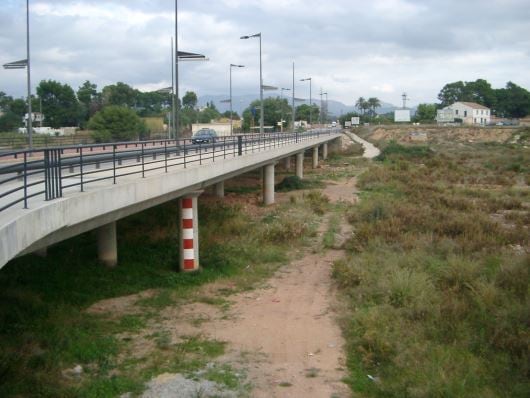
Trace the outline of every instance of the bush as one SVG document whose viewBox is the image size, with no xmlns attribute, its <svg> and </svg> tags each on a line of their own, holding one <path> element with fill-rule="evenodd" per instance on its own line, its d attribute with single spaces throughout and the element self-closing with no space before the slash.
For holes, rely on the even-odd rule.
<svg viewBox="0 0 530 398">
<path fill-rule="evenodd" d="M 93 139 L 97 142 L 127 141 L 139 139 L 143 134 L 147 133 L 147 129 L 144 123 L 133 110 L 125 107 L 115 106 L 108 106 L 99 111 L 89 120 L 88 127 L 92 132 Z"/>
<path fill-rule="evenodd" d="M 426 158 L 431 157 L 433 153 L 431 149 L 427 146 L 421 146 L 417 145 L 411 146 L 406 146 L 399 144 L 392 140 L 381 152 L 375 159 L 382 161 L 386 159 L 391 156 L 395 156 L 408 159 L 415 158 Z"/>
</svg>

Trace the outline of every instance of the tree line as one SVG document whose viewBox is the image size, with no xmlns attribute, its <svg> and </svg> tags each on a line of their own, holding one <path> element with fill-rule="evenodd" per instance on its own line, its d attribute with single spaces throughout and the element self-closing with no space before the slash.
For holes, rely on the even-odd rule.
<svg viewBox="0 0 530 398">
<path fill-rule="evenodd" d="M 430 122 L 435 119 L 437 110 L 450 105 L 456 102 L 474 102 L 485 106 L 491 109 L 493 115 L 504 118 L 522 118 L 530 114 L 530 92 L 524 88 L 510 81 L 506 83 L 505 88 L 494 89 L 489 82 L 483 79 L 476 79 L 478 80 L 469 82 L 459 81 L 446 84 L 440 91 L 438 95 L 439 104 L 419 104 L 416 113 L 414 120 L 420 122 Z"/>
<path fill-rule="evenodd" d="M 53 80 L 42 80 L 36 88 L 36 95 L 32 97 L 32 109 L 36 112 L 42 111 L 45 117 L 43 125 L 55 128 L 74 126 L 94 130 L 94 137 L 97 141 L 112 140 L 123 140 L 143 137 L 150 133 L 141 117 L 163 117 L 170 126 L 171 119 L 172 94 L 162 91 L 142 92 L 122 82 L 108 85 L 99 90 L 97 85 L 87 80 L 76 91 L 69 85 Z M 188 90 L 181 99 L 175 99 L 176 107 L 179 117 L 180 132 L 191 130 L 192 123 L 208 123 L 221 117 L 230 118 L 230 111 L 220 113 L 212 101 L 199 110 L 197 93 Z M 26 99 L 16 99 L 0 91 L 0 131 L 13 131 L 22 126 L 22 120 L 27 111 Z M 264 117 L 266 125 L 278 126 L 279 120 L 284 120 L 287 126 L 292 121 L 292 109 L 287 100 L 278 98 L 265 98 L 264 105 Z M 252 126 L 259 125 L 259 101 L 255 100 L 243 113 L 243 129 L 248 132 Z M 310 116 L 315 123 L 319 117 L 319 108 L 314 104 L 310 105 L 304 104 L 296 108 L 296 120 L 309 120 Z M 231 117 L 236 120 L 241 117 L 234 111 Z"/>
</svg>

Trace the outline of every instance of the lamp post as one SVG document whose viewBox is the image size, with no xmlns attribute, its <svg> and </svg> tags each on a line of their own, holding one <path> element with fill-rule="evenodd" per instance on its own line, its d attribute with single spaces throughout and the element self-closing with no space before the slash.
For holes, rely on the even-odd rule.
<svg viewBox="0 0 530 398">
<path fill-rule="evenodd" d="M 243 68 L 244 66 L 245 65 L 230 64 L 230 101 L 229 99 L 230 105 L 230 135 L 233 135 L 233 108 L 232 101 L 233 103 L 232 96 L 232 69 L 235 68 Z"/>
<path fill-rule="evenodd" d="M 260 69 L 260 133 L 264 133 L 264 115 L 263 92 L 263 87 L 262 64 L 262 37 L 261 32 L 256 34 L 251 35 L 241 36 L 240 39 L 259 38 L 259 49 Z"/>
<path fill-rule="evenodd" d="M 323 107 L 323 103 L 322 96 L 325 95 L 327 96 L 327 92 L 322 92 L 322 88 L 321 87 L 320 94 L 320 124 L 322 125 Z"/>
<path fill-rule="evenodd" d="M 312 125 L 312 79 L 310 76 L 309 78 L 305 78 L 300 80 L 301 81 L 309 81 L 310 88 L 309 103 L 309 124 Z"/>
<path fill-rule="evenodd" d="M 27 94 L 28 112 L 27 127 L 29 142 L 29 149 L 31 150 L 33 147 L 33 141 L 32 137 L 33 129 L 32 124 L 33 120 L 31 98 L 31 79 L 30 56 L 30 36 L 29 13 L 29 0 L 26 0 L 26 46 L 27 58 L 24 60 L 17 61 L 9 63 L 3 65 L 4 69 L 22 69 L 26 68 L 27 72 Z"/>
<path fill-rule="evenodd" d="M 281 121 L 280 119 L 281 125 L 281 132 L 283 132 L 283 101 L 281 101 L 280 110 L 281 108 Z M 279 99 L 283 100 L 283 92 L 285 91 L 289 91 L 292 89 L 288 88 L 280 88 L 281 92 L 281 98 Z"/>
</svg>

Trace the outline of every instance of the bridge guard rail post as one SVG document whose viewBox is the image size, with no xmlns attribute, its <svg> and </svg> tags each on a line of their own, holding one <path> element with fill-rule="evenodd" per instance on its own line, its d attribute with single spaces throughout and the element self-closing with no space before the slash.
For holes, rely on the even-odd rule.
<svg viewBox="0 0 530 398">
<path fill-rule="evenodd" d="M 62 183 L 61 160 L 61 149 L 45 149 L 44 154 L 45 176 L 45 200 L 52 200 L 57 198 L 62 197 Z"/>
<path fill-rule="evenodd" d="M 238 156 L 242 156 L 243 152 L 243 136 L 239 135 L 238 138 Z"/>
</svg>

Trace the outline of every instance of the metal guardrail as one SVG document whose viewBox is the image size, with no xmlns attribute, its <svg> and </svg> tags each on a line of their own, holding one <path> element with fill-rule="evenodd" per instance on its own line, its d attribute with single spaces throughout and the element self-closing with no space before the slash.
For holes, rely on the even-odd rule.
<svg viewBox="0 0 530 398">
<path fill-rule="evenodd" d="M 163 170 L 167 173 L 172 168 L 181 167 L 185 168 L 189 165 L 244 155 L 248 153 L 264 151 L 274 148 L 333 134 L 334 129 L 321 129 L 303 133 L 271 133 L 218 137 L 214 143 L 192 143 L 193 139 L 140 141 L 100 144 L 65 146 L 0 153 L 0 212 L 22 202 L 24 210 L 28 208 L 28 203 L 31 198 L 40 197 L 50 200 L 62 197 L 66 190 L 77 189 L 83 193 L 86 186 L 99 181 L 111 180 L 114 185 L 119 178 L 132 175 L 141 175 L 142 179 L 150 172 Z"/>
</svg>

